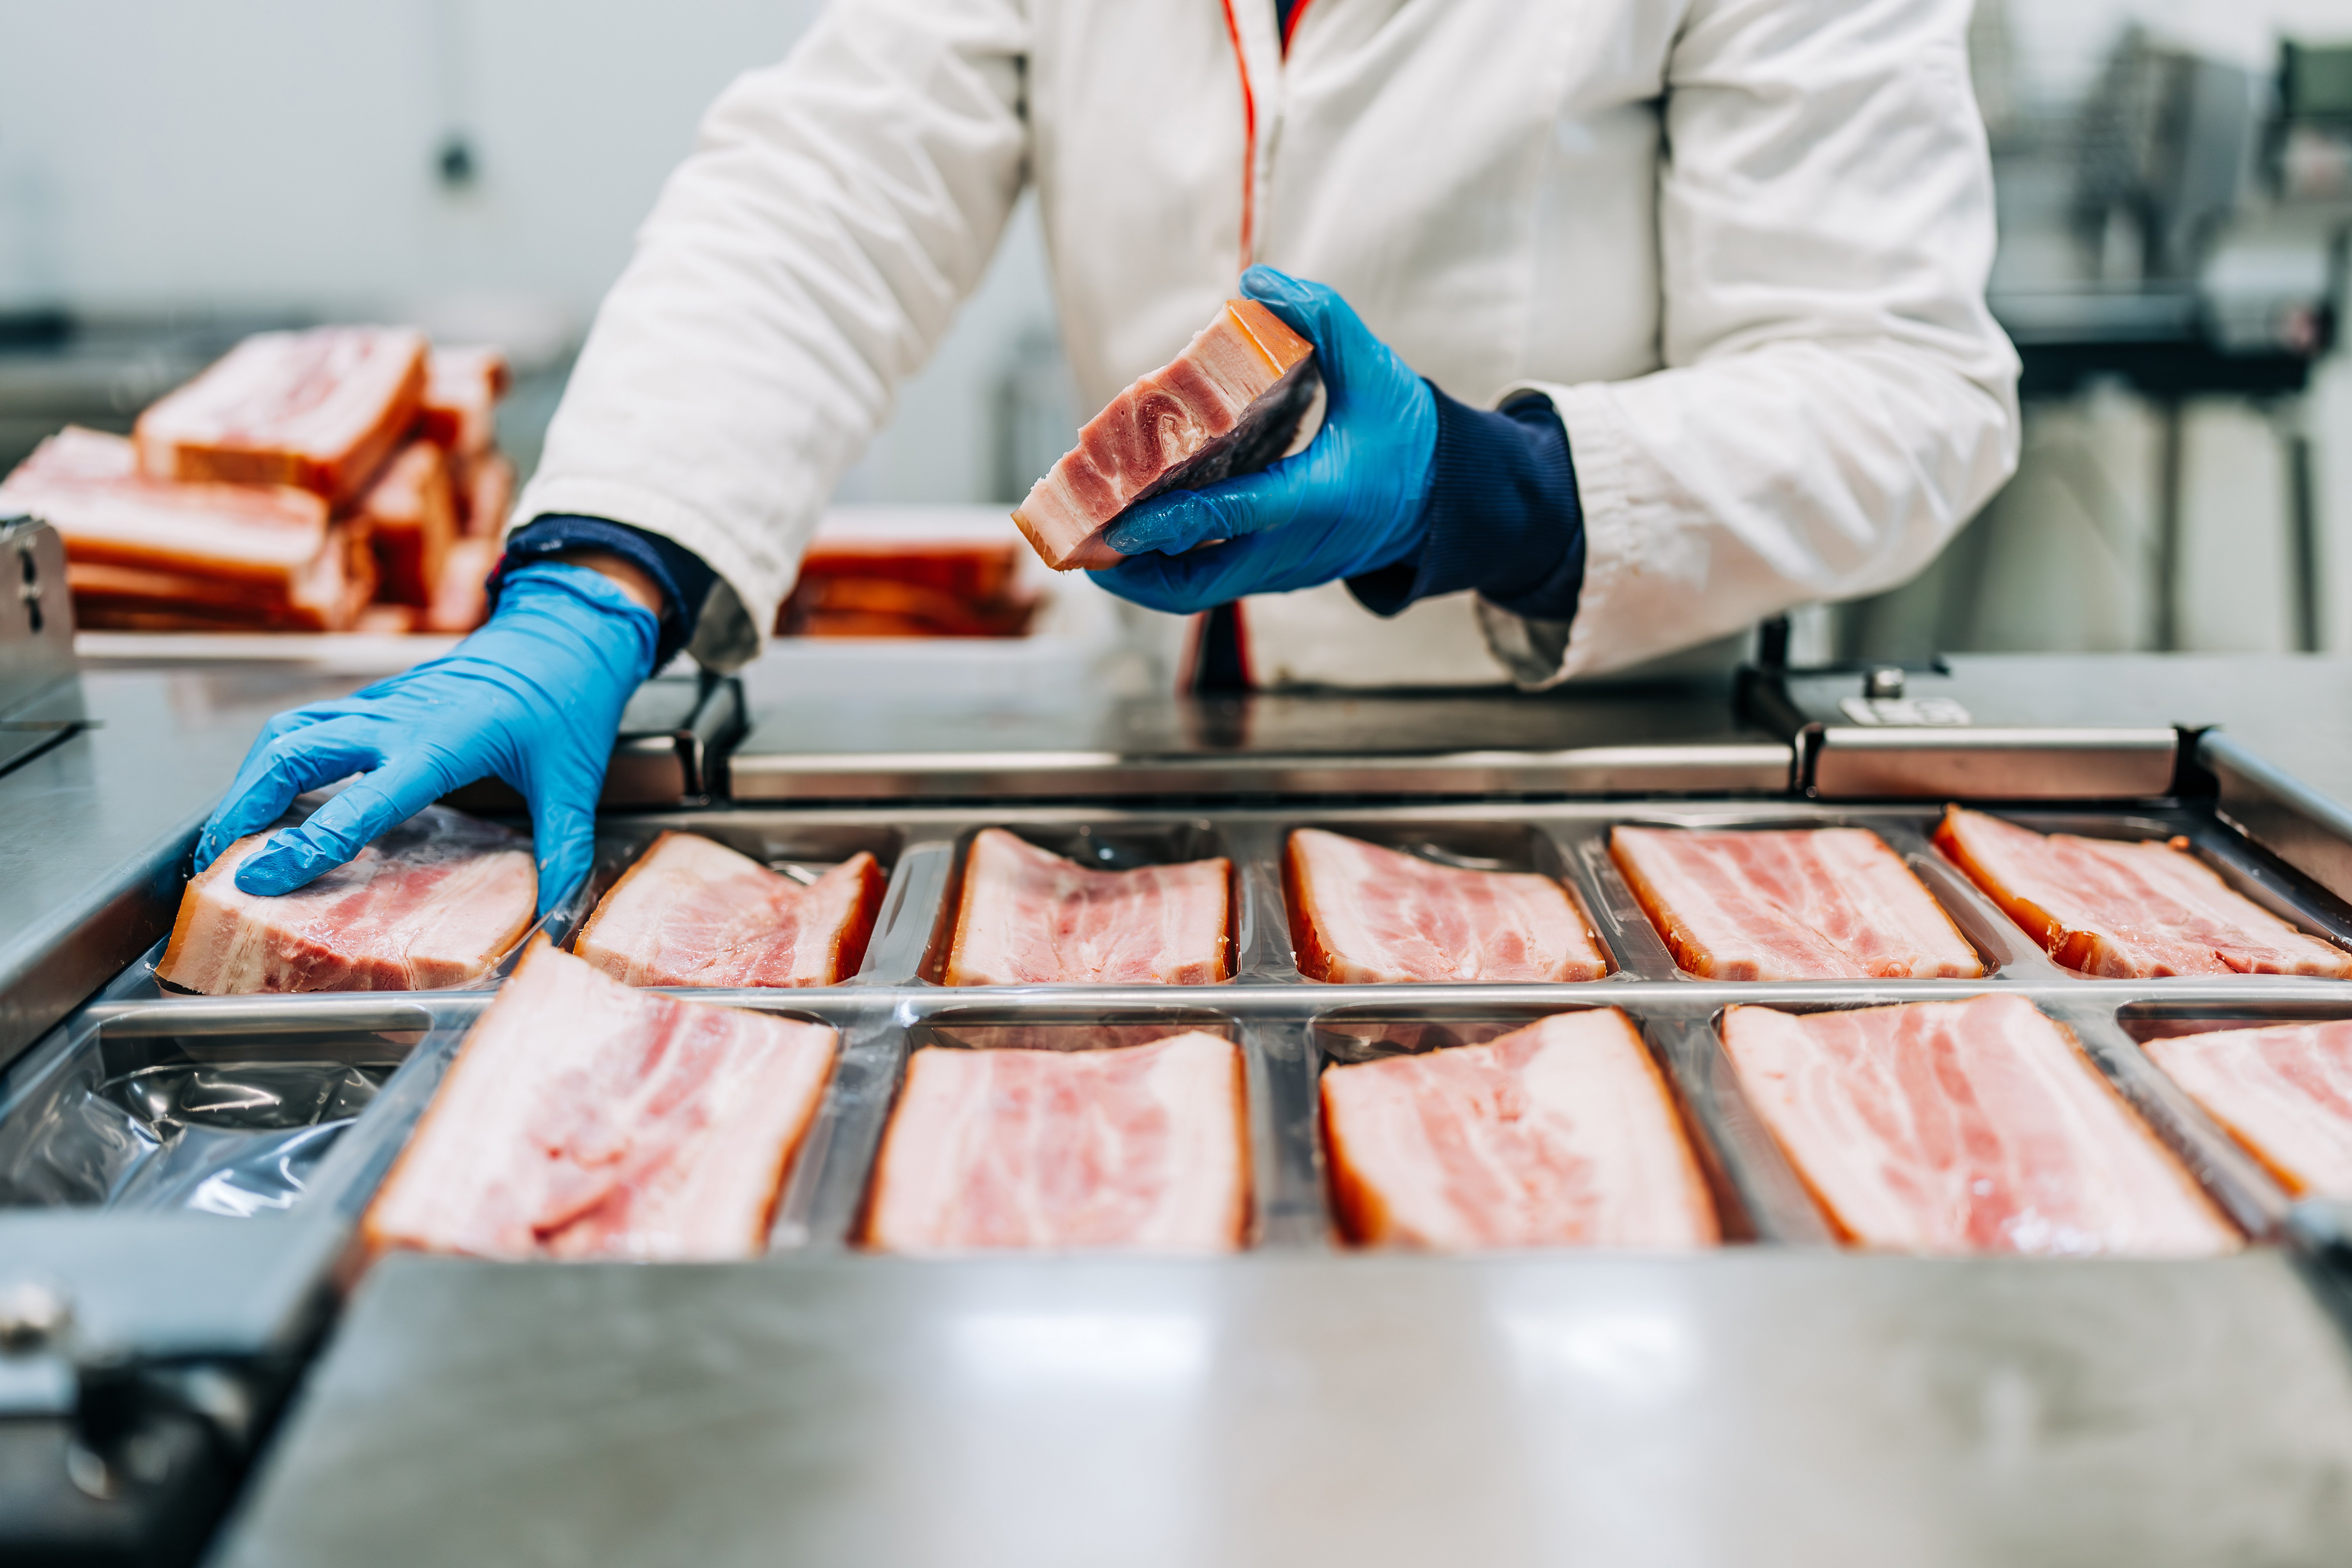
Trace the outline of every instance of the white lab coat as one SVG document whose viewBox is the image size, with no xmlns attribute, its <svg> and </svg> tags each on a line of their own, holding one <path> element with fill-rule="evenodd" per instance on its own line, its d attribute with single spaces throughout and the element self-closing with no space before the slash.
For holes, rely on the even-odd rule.
<svg viewBox="0 0 2352 1568">
<path fill-rule="evenodd" d="M 1573 627 L 1525 622 L 1460 595 L 1381 622 L 1333 585 L 1246 605 L 1248 650 L 1260 681 L 1544 681 L 1614 668 L 1724 636 L 1785 606 L 1884 589 L 1921 568 L 2012 469 L 2017 447 L 2016 359 L 1981 299 L 1994 239 L 1989 162 L 1962 47 L 1969 0 L 1307 0 L 1285 58 L 1271 0 L 835 0 L 786 61 L 740 77 L 716 102 L 597 317 L 517 518 L 577 511 L 673 537 L 721 575 L 696 651 L 722 667 L 749 658 L 791 584 L 801 549 L 834 488 L 978 282 L 1024 184 L 1036 186 L 1067 350 L 1086 408 L 1169 358 L 1233 290 L 1245 258 L 1335 286 L 1416 371 L 1460 399 L 1488 406 L 1526 387 L 1549 394 L 1568 429 L 1585 511 L 1589 563 Z"/>
</svg>

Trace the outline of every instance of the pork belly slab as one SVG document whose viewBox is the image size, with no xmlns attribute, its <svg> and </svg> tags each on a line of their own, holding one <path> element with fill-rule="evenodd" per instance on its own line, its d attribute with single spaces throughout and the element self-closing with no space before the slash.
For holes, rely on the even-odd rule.
<svg viewBox="0 0 2352 1568">
<path fill-rule="evenodd" d="M 421 439 L 408 442 L 390 460 L 359 501 L 353 517 L 365 531 L 376 561 L 381 602 L 424 607 L 431 604 L 449 551 L 458 536 L 457 516 L 447 455 L 438 445 Z"/>
<path fill-rule="evenodd" d="M 418 434 L 459 458 L 472 458 L 488 451 L 495 437 L 495 406 L 509 387 L 511 375 L 505 352 L 495 347 L 436 346 L 428 352 L 426 381 L 417 426 Z"/>
<path fill-rule="evenodd" d="M 665 831 L 604 895 L 573 946 L 579 956 L 623 984 L 656 986 L 805 986 L 835 984 L 855 973 L 863 957 L 887 881 L 874 857 L 862 851 L 806 886 L 703 837 Z"/>
<path fill-rule="evenodd" d="M 2352 978 L 2352 954 L 2305 934 L 2228 887 L 2180 841 L 2123 841 L 2061 834 L 2044 835 L 1982 813 L 1951 806 L 1934 835 L 1938 847 L 2061 964 L 2090 974 L 2124 978 L 2242 973 Z"/>
<path fill-rule="evenodd" d="M 174 985 L 210 994 L 441 988 L 463 984 L 482 975 L 530 928 L 536 906 L 535 868 L 528 839 L 437 805 L 430 807 L 367 847 L 351 862 L 282 897 L 257 897 L 236 887 L 235 869 L 278 828 L 236 840 L 187 886 L 157 977 Z"/>
<path fill-rule="evenodd" d="M 955 931 L 942 982 L 950 985 L 1052 983 L 1201 984 L 1229 977 L 1229 861 L 1222 858 L 1117 871 L 1092 870 L 1037 847 L 1003 829 L 989 828 L 976 835 L 966 855 Z"/>
<path fill-rule="evenodd" d="M 1877 834 L 1860 828 L 1721 831 L 1620 826 L 1611 834 L 1611 854 L 1650 920 L 1685 972 L 1717 980 L 1978 977 L 1985 973 L 1977 953 L 1927 889 Z"/>
<path fill-rule="evenodd" d="M 913 1053 L 879 1158 L 868 1210 L 867 1241 L 884 1251 L 919 1252 L 1003 1247 L 1222 1251 L 1240 1247 L 1248 1220 L 1249 1185 L 1241 1054 L 1231 1041 L 1193 1031 L 1139 1045 L 1087 1050 L 923 1048 Z"/>
<path fill-rule="evenodd" d="M 490 1257 L 687 1261 L 739 1259 L 761 1254 L 776 1198 L 833 1070 L 838 1037 L 825 1026 L 683 1001 L 626 988 L 540 939 L 467 1037 L 433 1102 L 363 1220 L 362 1237 L 371 1253 L 398 1247 Z"/>
<path fill-rule="evenodd" d="M 2019 995 L 1988 995 L 1954 1003 L 1927 1003 L 1798 1016 L 1759 1006 L 1735 1006 L 1726 1015 L 1722 1037 L 1743 1089 L 1842 1234 L 1863 1247 L 1933 1253 L 2206 1255 L 2234 1249 L 2239 1240 L 2182 1168 L 2079 1050 L 2069 1033 Z"/>
<path fill-rule="evenodd" d="M 1237 474 L 1251 472 L 1305 445 L 1319 426 L 1322 388 L 1311 345 L 1260 303 L 1233 299 L 1171 363 L 1130 384 L 1080 431 L 1077 446 L 1040 479 L 1012 517 L 1044 561 L 1056 571 L 1109 566 L 1122 558 L 1103 541 L 1102 531 L 1130 506 L 1166 490 L 1202 488 Z"/>
<path fill-rule="evenodd" d="M 2352 1200 L 2352 1020 L 2200 1033 L 2150 1040 L 2144 1047 L 2147 1055 L 2279 1179 L 2291 1194 Z"/>
<path fill-rule="evenodd" d="M 156 479 L 287 485 L 314 491 L 339 504 L 355 500 L 416 420 L 428 380 L 425 336 L 407 328 L 341 326 L 253 334 L 193 380 L 152 405 L 137 420 L 134 434 L 144 472 Z"/>
<path fill-rule="evenodd" d="M 1609 963 L 1565 888 L 1549 877 L 1452 867 L 1311 827 L 1289 835 L 1284 869 L 1297 967 L 1309 979 L 1336 984 L 1423 982 L 1571 982 L 1601 979 Z"/>
<path fill-rule="evenodd" d="M 1556 1015 L 1487 1043 L 1329 1068 L 1320 1079 L 1335 1206 L 1345 1232 L 1356 1242 L 1455 1250 L 1538 1246 L 1684 1247 L 1712 1245 L 1719 1237 L 1714 1208 L 1663 1079 L 1629 1017 L 1614 1008 Z"/>
</svg>

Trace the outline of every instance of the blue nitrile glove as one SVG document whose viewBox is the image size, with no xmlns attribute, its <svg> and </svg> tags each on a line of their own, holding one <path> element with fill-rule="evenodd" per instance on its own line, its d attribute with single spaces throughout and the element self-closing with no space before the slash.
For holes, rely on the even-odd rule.
<svg viewBox="0 0 2352 1568">
<path fill-rule="evenodd" d="M 352 858 L 371 841 L 453 790 L 493 774 L 514 787 L 529 804 L 538 865 L 539 913 L 551 910 L 585 876 L 593 858 L 594 813 L 623 708 L 653 668 L 657 619 L 604 574 L 584 566 L 547 562 L 507 573 L 493 618 L 447 654 L 346 698 L 282 712 L 267 724 L 199 840 L 195 865 L 200 871 L 235 840 L 269 826 L 299 794 L 365 771 L 360 779 L 239 865 L 236 885 L 250 895 L 285 894 Z"/>
<path fill-rule="evenodd" d="M 1412 557 L 1422 547 L 1438 425 L 1433 392 L 1331 289 L 1258 265 L 1244 273 L 1241 288 L 1314 343 L 1328 397 L 1325 423 L 1307 450 L 1262 470 L 1196 490 L 1170 492 L 1132 508 L 1104 537 L 1129 560 L 1090 574 L 1113 594 L 1151 608 L 1181 614 L 1201 610 L 1248 595 L 1300 589 L 1378 570 Z M 1212 541 L 1231 541 L 1196 552 L 1194 547 Z"/>
</svg>

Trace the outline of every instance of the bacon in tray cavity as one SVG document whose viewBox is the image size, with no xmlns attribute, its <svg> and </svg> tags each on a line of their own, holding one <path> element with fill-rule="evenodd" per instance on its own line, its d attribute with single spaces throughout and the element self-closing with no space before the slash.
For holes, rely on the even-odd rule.
<svg viewBox="0 0 2352 1568">
<path fill-rule="evenodd" d="M 955 931 L 942 982 L 950 986 L 1035 983 L 1202 984 L 1229 978 L 1229 861 L 1221 858 L 1116 871 L 1093 870 L 1041 849 L 1003 829 L 989 828 L 976 835 L 966 856 Z"/>
<path fill-rule="evenodd" d="M 1864 828 L 1722 831 L 1621 826 L 1611 832 L 1611 853 L 1638 900 L 1684 970 L 1702 977 L 1737 981 L 1849 978 L 1976 978 L 1986 973 L 1978 954 L 1927 889 L 1879 836 Z"/>
<path fill-rule="evenodd" d="M 1012 515 L 1042 559 L 1055 570 L 1108 567 L 1122 558 L 1102 538 L 1103 531 L 1130 506 L 1169 489 L 1198 489 L 1260 468 L 1307 444 L 1319 427 L 1323 389 L 1311 345 L 1259 302 L 1233 299 L 1171 363 L 1129 385 L 1080 431 L 1077 447 L 1060 459 Z"/>
<path fill-rule="evenodd" d="M 884 1251 L 925 1252 L 1001 1247 L 1224 1251 L 1240 1247 L 1247 1226 L 1249 1185 L 1241 1053 L 1232 1041 L 1192 1031 L 1140 1045 L 1079 1050 L 923 1048 L 913 1053 L 877 1164 L 867 1222 L 867 1242 Z"/>
<path fill-rule="evenodd" d="M 157 975 L 163 982 L 208 994 L 445 988 L 480 977 L 530 927 L 537 887 L 529 841 L 502 828 L 436 805 L 366 847 L 352 861 L 282 897 L 257 897 L 236 889 L 235 869 L 278 829 L 237 839 L 189 883 Z"/>
<path fill-rule="evenodd" d="M 1715 1211 L 1664 1080 L 1627 1016 L 1612 1008 L 1555 1016 L 1482 1044 L 1328 1068 L 1320 1078 L 1336 1209 L 1349 1238 L 1360 1243 L 1454 1250 L 1545 1246 L 1675 1248 L 1713 1245 L 1719 1235 Z"/>
<path fill-rule="evenodd" d="M 632 991 L 540 939 L 474 1028 L 362 1224 L 369 1252 L 402 1247 L 495 1258 L 696 1261 L 742 1259 L 763 1253 L 775 1201 L 833 1069 L 838 1037 L 824 1026 Z"/>
<path fill-rule="evenodd" d="M 363 535 L 330 521 L 328 503 L 316 494 L 286 487 L 163 483 L 141 476 L 132 442 L 119 436 L 70 426 L 46 439 L 0 486 L 0 516 L 20 511 L 50 521 L 64 540 L 79 619 L 85 627 L 192 626 L 341 630 L 352 625 L 375 587 L 374 570 Z"/>
<path fill-rule="evenodd" d="M 1726 1016 L 1722 1037 L 1743 1089 L 1840 1232 L 1861 1247 L 1931 1253 L 2209 1255 L 2235 1249 L 2240 1241 L 2189 1175 L 2078 1048 L 2069 1033 L 2019 995 L 1987 995 L 1956 1003 L 1927 1003 L 1798 1016 L 1759 1006 L 1734 1006 Z"/>
<path fill-rule="evenodd" d="M 2352 1200 L 2352 1020 L 2209 1032 L 2154 1039 L 2143 1046 L 2147 1054 L 2294 1194 Z"/>
<path fill-rule="evenodd" d="M 1601 979 L 1608 971 L 1608 962 L 1564 886 L 1547 876 L 1454 868 L 1323 830 L 1306 828 L 1290 834 L 1284 868 L 1297 966 L 1308 979 L 1335 984 L 1426 982 L 1577 982 Z"/>
<path fill-rule="evenodd" d="M 861 851 L 805 886 L 721 845 L 691 833 L 664 832 L 606 893 L 573 945 L 577 953 L 604 973 L 629 985 L 781 987 L 836 984 L 855 973 L 863 958 L 887 881 L 874 856 Z"/>
<path fill-rule="evenodd" d="M 2239 973 L 2352 978 L 2352 954 L 2305 934 L 2235 891 L 2189 851 L 2185 841 L 2126 841 L 2034 831 L 1989 815 L 1949 806 L 1935 836 L 1937 846 L 2062 965 L 2094 975 L 2122 978 Z"/>
<path fill-rule="evenodd" d="M 287 485 L 313 491 L 339 504 L 355 500 L 412 426 L 422 407 L 427 382 L 427 344 L 422 333 L 407 328 L 341 326 L 254 334 L 190 382 L 152 405 L 138 419 L 135 435 L 143 470 L 153 479 Z"/>
</svg>

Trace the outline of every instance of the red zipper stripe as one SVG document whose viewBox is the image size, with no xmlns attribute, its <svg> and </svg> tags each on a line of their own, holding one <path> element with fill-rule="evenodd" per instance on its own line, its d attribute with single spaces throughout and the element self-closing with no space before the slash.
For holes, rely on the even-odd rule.
<svg viewBox="0 0 2352 1568">
<path fill-rule="evenodd" d="M 1255 139 L 1256 132 L 1255 98 L 1233 0 L 1223 0 L 1224 18 L 1234 51 L 1244 113 L 1245 139 L 1242 217 L 1240 234 L 1240 268 L 1246 269 L 1253 258 Z"/>
<path fill-rule="evenodd" d="M 1281 43 L 1282 51 L 1286 58 L 1293 37 L 1312 0 L 1297 0 L 1282 33 Z"/>
</svg>

